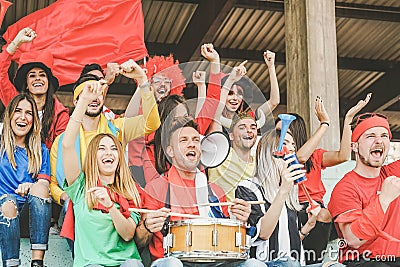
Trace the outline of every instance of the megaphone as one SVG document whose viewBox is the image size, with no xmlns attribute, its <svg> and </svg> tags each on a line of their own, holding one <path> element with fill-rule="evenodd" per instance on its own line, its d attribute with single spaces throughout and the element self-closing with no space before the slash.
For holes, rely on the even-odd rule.
<svg viewBox="0 0 400 267">
<path fill-rule="evenodd" d="M 202 165 L 208 168 L 213 168 L 218 166 L 224 162 L 228 155 L 230 150 L 230 142 L 227 136 L 222 132 L 213 132 L 205 136 L 201 141 L 201 145 L 200 145 L 202 153 L 201 160 Z"/>
<path fill-rule="evenodd" d="M 297 118 L 296 117 L 296 116 L 288 114 L 279 114 L 278 116 L 281 120 L 282 121 L 281 132 L 280 138 L 278 146 L 278 151 L 274 151 L 274 156 L 282 158 L 283 156 L 284 160 L 286 160 L 290 158 L 294 158 L 294 161 L 289 164 L 289 166 L 300 163 L 297 158 L 296 154 L 290 154 L 288 153 L 290 152 L 283 148 L 284 139 L 289 127 L 290 123 Z M 313 210 L 319 208 L 319 204 L 314 204 L 314 202 L 309 193 L 307 188 L 306 187 L 303 182 L 307 179 L 305 175 L 304 176 L 299 178 L 294 181 L 294 183 L 299 185 L 303 190 L 305 194 L 310 206 L 309 206 L 308 210 Z"/>
<path fill-rule="evenodd" d="M 288 130 L 289 126 L 292 121 L 296 119 L 297 118 L 293 115 L 287 114 L 279 114 L 278 116 L 281 120 L 282 122 L 280 139 L 278 145 L 278 150 L 274 152 L 274 156 L 277 157 L 281 158 L 285 156 L 286 152 L 286 151 L 283 150 L 283 145 L 285 136 Z"/>
</svg>

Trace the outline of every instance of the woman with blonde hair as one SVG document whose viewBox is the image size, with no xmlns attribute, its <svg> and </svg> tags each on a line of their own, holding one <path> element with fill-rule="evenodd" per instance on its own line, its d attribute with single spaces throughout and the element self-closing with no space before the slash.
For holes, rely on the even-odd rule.
<svg viewBox="0 0 400 267">
<path fill-rule="evenodd" d="M 74 266 L 121 266 L 125 267 L 136 266 L 142 266 L 141 259 L 135 243 L 133 239 L 136 227 L 140 220 L 140 213 L 130 212 L 128 208 L 140 206 L 140 196 L 124 157 L 125 153 L 118 139 L 110 134 L 97 134 L 88 145 L 86 156 L 81 169 L 78 155 L 75 147 L 75 143 L 87 106 L 93 101 L 103 94 L 106 86 L 99 81 L 93 81 L 86 84 L 69 122 L 62 142 L 65 174 L 67 186 L 65 190 L 74 205 L 75 225 Z"/>
<path fill-rule="evenodd" d="M 302 169 L 303 164 L 293 164 L 294 157 L 286 161 L 273 157 L 273 152 L 277 150 L 280 131 L 271 130 L 263 135 L 258 144 L 256 156 L 256 169 L 254 177 L 240 182 L 235 193 L 237 197 L 248 201 L 253 200 L 265 201 L 265 204 L 257 205 L 252 205 L 252 211 L 249 218 L 248 223 L 256 229 L 255 233 L 252 237 L 252 246 L 250 250 L 250 255 L 266 263 L 267 266 L 300 266 L 305 263 L 302 243 L 305 233 L 309 233 L 315 225 L 316 221 L 316 214 L 309 214 L 309 220 L 304 224 L 299 226 L 298 219 L 298 212 L 301 208 L 298 199 L 298 189 L 294 181 L 304 176 L 306 171 Z M 293 149 L 293 138 L 288 132 L 284 139 L 284 144 L 289 150 Z"/>
<path fill-rule="evenodd" d="M 50 168 L 49 161 L 49 151 L 41 141 L 40 132 L 40 123 L 37 108 L 34 99 L 27 94 L 20 94 L 13 98 L 4 113 L 4 125 L 1 136 L 0 159 L 0 209 L 1 213 L 0 220 L 0 249 L 4 266 L 17 266 L 21 263 L 19 258 L 20 242 L 20 215 L 24 209 L 29 208 L 30 218 L 30 237 L 32 252 L 32 266 L 38 267 L 43 265 L 43 258 L 48 242 L 51 211 L 51 201 L 49 195 Z"/>
</svg>

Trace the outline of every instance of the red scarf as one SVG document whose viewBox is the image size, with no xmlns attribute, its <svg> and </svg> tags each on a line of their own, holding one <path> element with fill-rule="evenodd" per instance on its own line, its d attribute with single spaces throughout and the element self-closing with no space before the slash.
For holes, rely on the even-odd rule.
<svg viewBox="0 0 400 267">
<path fill-rule="evenodd" d="M 128 200 L 120 194 L 113 192 L 108 188 L 102 185 L 102 184 L 99 178 L 96 185 L 99 187 L 105 187 L 112 201 L 119 204 L 121 214 L 126 218 L 130 218 L 130 213 L 129 208 L 137 207 L 132 200 Z M 65 237 L 74 241 L 74 230 L 75 222 L 73 208 L 73 204 L 70 200 L 67 210 L 62 228 L 59 236 Z M 108 213 L 108 209 L 98 202 L 93 207 L 94 210 L 100 210 L 104 213 Z M 138 188 L 138 186 L 135 187 Z"/>
</svg>

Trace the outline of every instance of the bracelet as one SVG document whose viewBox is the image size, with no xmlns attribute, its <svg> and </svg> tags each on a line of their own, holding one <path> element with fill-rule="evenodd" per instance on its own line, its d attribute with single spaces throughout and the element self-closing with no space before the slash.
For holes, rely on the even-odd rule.
<svg viewBox="0 0 400 267">
<path fill-rule="evenodd" d="M 146 222 L 147 218 L 145 218 L 143 222 L 144 227 L 149 233 L 153 234 L 153 232 L 147 227 Z"/>
<path fill-rule="evenodd" d="M 109 207 L 105 207 L 105 209 L 110 210 L 114 205 L 114 201 Z"/>
<path fill-rule="evenodd" d="M 328 126 L 329 128 L 330 124 L 327 122 L 321 122 L 320 125 L 324 125 L 324 124 Z"/>
<path fill-rule="evenodd" d="M 79 124 L 83 123 L 83 119 L 79 120 L 76 119 L 71 116 L 70 115 L 70 120 L 71 120 L 77 123 L 81 123 Z"/>
<path fill-rule="evenodd" d="M 302 236 L 306 237 L 311 233 L 309 232 L 306 234 L 305 235 L 302 231 L 302 230 L 301 228 L 299 231 L 301 235 L 304 235 Z"/>
</svg>

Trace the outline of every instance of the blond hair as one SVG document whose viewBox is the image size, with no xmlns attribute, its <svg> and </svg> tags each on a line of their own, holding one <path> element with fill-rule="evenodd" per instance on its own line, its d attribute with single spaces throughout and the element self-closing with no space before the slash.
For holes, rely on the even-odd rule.
<svg viewBox="0 0 400 267">
<path fill-rule="evenodd" d="M 112 184 L 108 185 L 110 190 L 119 194 L 129 200 L 133 200 L 136 206 L 140 206 L 140 197 L 133 178 L 125 160 L 125 154 L 121 144 L 117 138 L 111 134 L 102 133 L 95 136 L 88 145 L 86 156 L 83 165 L 82 170 L 85 175 L 85 191 L 98 185 L 99 173 L 99 169 L 97 161 L 97 152 L 100 142 L 103 138 L 108 137 L 112 139 L 117 148 L 119 160 L 115 173 L 115 178 Z M 92 210 L 96 202 L 96 201 L 92 194 L 86 194 L 85 199 L 90 210 Z"/>
<path fill-rule="evenodd" d="M 284 168 L 285 162 L 281 159 L 275 158 L 272 153 L 277 150 L 278 137 L 275 130 L 270 130 L 263 135 L 258 144 L 256 154 L 256 161 L 255 178 L 259 180 L 259 182 L 263 188 L 265 193 L 266 198 L 269 203 L 272 203 L 278 192 L 281 182 L 281 174 Z M 293 210 L 297 210 L 297 211 L 301 209 L 298 199 L 298 186 L 293 186 L 285 202 L 288 207 Z"/>
<path fill-rule="evenodd" d="M 7 154 L 8 159 L 15 170 L 16 170 L 17 166 L 14 155 L 16 148 L 16 141 L 15 134 L 12 129 L 11 125 L 11 121 L 15 113 L 15 111 L 19 103 L 23 100 L 27 100 L 31 104 L 32 110 L 33 122 L 30 130 L 26 135 L 24 140 L 26 152 L 28 157 L 28 173 L 32 175 L 33 178 L 36 178 L 41 168 L 42 162 L 42 157 L 41 140 L 40 131 L 41 127 L 36 104 L 33 98 L 29 94 L 23 93 L 14 97 L 6 108 L 4 114 L 4 123 L 2 132 L 1 145 L 0 151 L 2 155 Z"/>
</svg>

